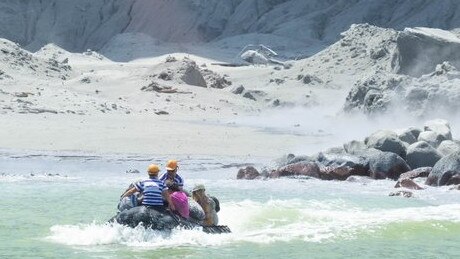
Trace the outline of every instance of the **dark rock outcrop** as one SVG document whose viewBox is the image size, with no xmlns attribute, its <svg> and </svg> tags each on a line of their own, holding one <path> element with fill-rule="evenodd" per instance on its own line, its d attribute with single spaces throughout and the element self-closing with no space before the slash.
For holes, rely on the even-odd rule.
<svg viewBox="0 0 460 259">
<path fill-rule="evenodd" d="M 398 135 L 398 138 L 402 141 L 406 143 L 411 144 L 415 143 L 417 140 L 418 135 L 420 132 L 417 133 L 417 138 L 414 134 L 411 129 L 406 129 Z"/>
<path fill-rule="evenodd" d="M 398 138 L 397 134 L 391 131 L 383 130 L 374 133 L 370 136 L 365 139 L 365 144 L 370 148 L 374 148 L 386 152 L 391 152 L 396 154 L 403 158 L 407 157 L 406 156 L 406 148 L 402 141 Z"/>
<path fill-rule="evenodd" d="M 442 155 L 434 148 L 425 141 L 420 141 L 413 144 L 408 147 L 407 152 L 406 160 L 408 164 L 411 168 L 428 167 L 433 167 L 436 163 L 438 161 L 442 158 Z"/>
<path fill-rule="evenodd" d="M 411 169 L 406 162 L 399 156 L 394 153 L 388 152 L 383 152 L 371 155 L 369 159 L 369 166 L 370 176 L 375 179 L 384 179 L 388 178 L 396 180 L 403 173 L 407 172 Z"/>
<path fill-rule="evenodd" d="M 408 130 L 409 131 L 411 132 L 413 136 L 417 139 L 419 135 L 422 131 L 421 129 L 414 127 L 409 127 Z"/>
<path fill-rule="evenodd" d="M 434 166 L 432 171 L 429 176 L 426 182 L 427 185 L 438 186 L 457 184 L 460 184 L 460 152 L 456 152 L 444 157 L 437 162 Z"/>
</svg>

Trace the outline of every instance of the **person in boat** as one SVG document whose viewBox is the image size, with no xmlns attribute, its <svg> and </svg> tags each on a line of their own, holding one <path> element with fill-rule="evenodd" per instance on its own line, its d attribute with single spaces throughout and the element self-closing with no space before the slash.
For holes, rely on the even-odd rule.
<svg viewBox="0 0 460 259">
<path fill-rule="evenodd" d="M 123 193 L 120 197 L 120 200 L 118 204 L 118 209 L 120 212 L 129 209 L 133 208 L 142 204 L 142 198 L 143 198 L 142 194 L 138 191 L 130 195 L 124 195 L 135 186 L 136 182 L 132 182 L 128 187 Z"/>
<path fill-rule="evenodd" d="M 186 219 L 189 219 L 190 215 L 190 209 L 187 194 L 179 188 L 177 184 L 175 183 L 168 182 L 167 186 L 169 191 L 172 203 L 173 203 L 176 210 L 175 213 Z"/>
<path fill-rule="evenodd" d="M 178 165 L 178 161 L 176 160 L 169 160 L 168 162 L 167 160 L 166 168 L 167 172 L 163 173 L 159 178 L 160 182 L 161 180 L 165 186 L 175 184 L 179 190 L 183 192 L 183 188 L 184 184 L 183 178 L 177 173 L 179 167 Z"/>
<path fill-rule="evenodd" d="M 195 185 L 192 191 L 192 198 L 201 206 L 203 210 L 205 215 L 204 219 L 202 223 L 203 226 L 214 226 L 218 224 L 218 220 L 217 211 L 220 209 L 217 209 L 218 205 L 215 200 L 206 194 L 206 192 L 205 188 L 203 184 L 197 184 L 199 185 Z"/>
<path fill-rule="evenodd" d="M 134 183 L 134 186 L 123 194 L 122 198 L 130 196 L 137 192 L 141 193 L 143 195 L 142 204 L 144 206 L 155 209 L 162 212 L 165 208 L 163 198 L 168 202 L 168 207 L 171 212 L 175 210 L 174 204 L 171 200 L 170 194 L 167 187 L 158 178 L 158 174 L 160 170 L 159 166 L 155 164 L 148 165 L 148 171 L 149 179 Z"/>
</svg>

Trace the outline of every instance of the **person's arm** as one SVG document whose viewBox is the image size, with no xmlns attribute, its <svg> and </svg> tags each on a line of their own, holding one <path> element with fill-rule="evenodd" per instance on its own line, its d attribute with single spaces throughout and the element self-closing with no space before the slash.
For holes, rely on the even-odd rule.
<svg viewBox="0 0 460 259">
<path fill-rule="evenodd" d="M 137 189 L 134 187 L 132 187 L 132 188 L 128 190 L 122 195 L 121 199 L 125 197 L 127 197 L 135 193 L 136 191 L 137 193 Z"/>
<path fill-rule="evenodd" d="M 164 198 L 168 203 L 168 207 L 171 211 L 175 211 L 175 207 L 171 199 L 168 189 L 164 189 L 162 193 L 162 194 Z"/>
</svg>

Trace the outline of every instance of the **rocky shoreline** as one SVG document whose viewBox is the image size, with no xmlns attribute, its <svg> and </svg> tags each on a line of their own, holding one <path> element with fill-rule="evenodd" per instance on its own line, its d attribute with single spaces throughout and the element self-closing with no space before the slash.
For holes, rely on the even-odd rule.
<svg viewBox="0 0 460 259">
<path fill-rule="evenodd" d="M 395 188 L 402 187 L 413 190 L 425 189 L 415 182 L 415 178 L 425 178 L 424 184 L 430 186 L 460 185 L 460 141 L 453 139 L 450 124 L 445 120 L 438 119 L 425 122 L 423 128 L 411 127 L 399 131 L 383 130 L 378 131 L 367 137 L 362 141 L 354 140 L 344 144 L 310 156 L 290 154 L 278 160 L 275 168 L 265 168 L 260 171 L 251 166 L 238 170 L 237 179 L 253 180 L 258 179 L 270 179 L 283 177 L 300 178 L 314 178 L 326 180 L 354 181 L 359 177 L 366 177 L 370 179 L 392 179 L 397 181 Z M 399 195 L 410 197 L 412 193 L 405 191 L 390 193 L 391 196 Z"/>
</svg>

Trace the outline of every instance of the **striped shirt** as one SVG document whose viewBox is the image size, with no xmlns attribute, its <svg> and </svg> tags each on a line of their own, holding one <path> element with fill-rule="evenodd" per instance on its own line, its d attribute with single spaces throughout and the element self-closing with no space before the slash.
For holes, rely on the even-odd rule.
<svg viewBox="0 0 460 259">
<path fill-rule="evenodd" d="M 162 192 L 167 188 L 160 180 L 156 179 L 147 179 L 149 180 L 144 180 L 136 183 L 135 186 L 138 191 L 142 192 L 142 193 L 144 197 L 143 198 L 142 205 L 153 206 L 164 205 L 163 200 Z"/>
<path fill-rule="evenodd" d="M 184 186 L 184 182 L 181 176 L 178 176 L 180 175 L 176 173 L 173 182 L 176 183 L 179 187 L 183 187 Z M 169 178 L 169 176 L 167 172 L 165 173 L 163 173 L 159 178 L 160 181 L 165 185 L 166 185 L 166 182 Z"/>
</svg>

